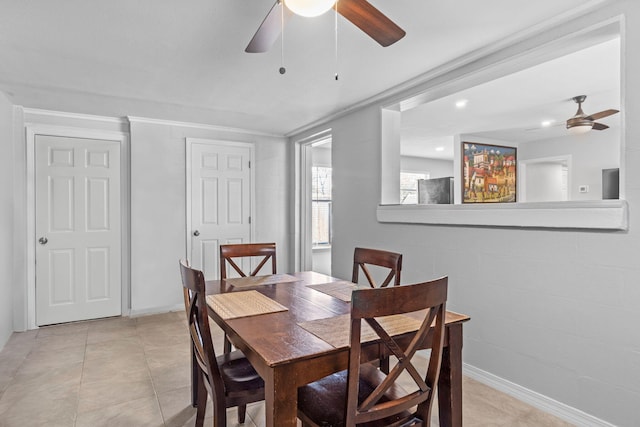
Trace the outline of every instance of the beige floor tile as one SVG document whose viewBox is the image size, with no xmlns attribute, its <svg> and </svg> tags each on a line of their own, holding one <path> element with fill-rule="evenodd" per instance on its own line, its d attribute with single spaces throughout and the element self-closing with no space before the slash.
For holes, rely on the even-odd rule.
<svg viewBox="0 0 640 427">
<path fill-rule="evenodd" d="M 42 327 L 37 330 L 37 338 L 42 338 L 50 336 L 62 336 L 85 335 L 89 327 L 89 322 L 76 322 L 74 323 L 62 324 Z"/>
<path fill-rule="evenodd" d="M 190 385 L 190 367 L 188 359 L 186 361 L 175 364 L 150 367 L 151 376 L 153 383 L 153 385 L 157 393 L 161 393 Z"/>
<path fill-rule="evenodd" d="M 136 336 L 129 336 L 127 337 L 121 337 L 113 340 L 94 343 L 88 343 L 86 346 L 86 353 L 85 358 L 88 360 L 94 359 L 117 358 L 118 356 L 130 354 L 144 354 L 144 351 L 141 340 Z"/>
<path fill-rule="evenodd" d="M 166 427 L 174 427 L 193 426 L 195 421 L 196 409 L 191 406 L 191 394 L 190 387 L 183 387 L 169 391 L 157 394 Z M 205 417 L 210 419 L 213 415 L 211 402 L 209 399 L 207 406 Z"/>
<path fill-rule="evenodd" d="M 147 362 L 143 354 L 139 353 L 123 354 L 116 357 L 97 359 L 89 359 L 84 362 L 82 377 L 82 384 L 111 380 L 117 381 L 122 380 L 140 381 L 150 378 Z"/>
<path fill-rule="evenodd" d="M 69 347 L 59 350 L 50 351 L 42 349 L 36 349 L 32 351 L 22 363 L 16 374 L 19 375 L 35 375 L 53 369 L 61 368 L 83 362 L 85 355 L 85 345 L 77 345 L 74 347 Z"/>
<path fill-rule="evenodd" d="M 164 425 L 161 412 L 156 397 L 147 397 L 111 406 L 104 405 L 100 408 L 90 412 L 83 413 L 79 413 L 77 417 L 75 427 L 158 427 Z"/>
<path fill-rule="evenodd" d="M 8 425 L 19 425 L 26 426 L 42 424 L 55 421 L 61 424 L 67 424 L 75 419 L 78 399 L 78 385 L 42 385 L 27 390 L 18 384 L 11 384 L 7 389 L 0 400 L 0 419 Z"/>
<path fill-rule="evenodd" d="M 155 394 L 150 377 L 140 380 L 115 378 L 107 380 L 81 384 L 78 403 L 78 414 L 93 411 L 103 408 L 143 398 L 155 398 Z"/>
<path fill-rule="evenodd" d="M 190 351 L 189 342 L 185 343 L 182 343 L 175 345 L 168 346 L 164 348 L 157 348 L 145 349 L 145 356 L 150 368 L 153 369 L 168 365 L 189 362 L 190 358 Z"/>
</svg>

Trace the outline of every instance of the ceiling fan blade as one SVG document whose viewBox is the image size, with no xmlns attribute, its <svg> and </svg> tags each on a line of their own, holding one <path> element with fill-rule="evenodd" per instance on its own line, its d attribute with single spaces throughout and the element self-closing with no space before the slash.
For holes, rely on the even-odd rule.
<svg viewBox="0 0 640 427">
<path fill-rule="evenodd" d="M 248 53 L 258 53 L 267 52 L 273 45 L 280 35 L 282 28 L 293 13 L 289 9 L 285 7 L 282 1 L 278 0 L 268 13 L 255 34 L 244 51 Z"/>
<path fill-rule="evenodd" d="M 604 130 L 609 128 L 609 126 L 599 123 L 594 123 L 592 127 L 593 130 Z"/>
<path fill-rule="evenodd" d="M 340 14 L 359 28 L 384 47 L 391 45 L 404 37 L 406 33 L 397 25 L 377 9 L 365 0 L 339 0 L 337 3 L 337 9 Z"/>
<path fill-rule="evenodd" d="M 596 120 L 615 114 L 619 112 L 619 110 L 611 109 L 607 110 L 605 110 L 600 112 L 589 115 L 584 119 L 591 120 Z"/>
</svg>

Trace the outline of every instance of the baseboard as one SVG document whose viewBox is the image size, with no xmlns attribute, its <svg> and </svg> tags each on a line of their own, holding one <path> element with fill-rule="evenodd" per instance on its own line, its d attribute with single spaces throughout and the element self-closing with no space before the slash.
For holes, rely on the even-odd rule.
<svg viewBox="0 0 640 427">
<path fill-rule="evenodd" d="M 463 374 L 486 385 L 502 392 L 545 412 L 555 416 L 565 421 L 581 427 L 615 427 L 615 425 L 595 417 L 577 409 L 543 395 L 468 364 L 463 364 Z"/>
<path fill-rule="evenodd" d="M 163 307 L 157 307 L 138 310 L 132 308 L 129 312 L 129 317 L 138 317 L 157 314 L 180 311 L 184 311 L 184 304 L 176 304 L 178 305 Z"/>
</svg>

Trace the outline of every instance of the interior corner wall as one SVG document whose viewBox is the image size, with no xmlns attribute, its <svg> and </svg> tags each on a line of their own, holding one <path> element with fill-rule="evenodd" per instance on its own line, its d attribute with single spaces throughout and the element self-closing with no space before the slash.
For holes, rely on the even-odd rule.
<svg viewBox="0 0 640 427">
<path fill-rule="evenodd" d="M 289 225 L 287 188 L 288 170 L 287 140 L 283 138 L 230 132 L 211 128 L 168 123 L 138 121 L 133 120 L 130 126 L 131 143 L 131 314 L 136 315 L 179 309 L 183 303 L 178 264 L 178 259 L 186 257 L 186 162 L 185 139 L 189 137 L 224 141 L 255 142 L 255 198 L 254 241 L 275 241 L 278 249 L 278 271 L 289 271 Z"/>
<path fill-rule="evenodd" d="M 559 408 L 569 407 L 603 421 L 593 425 L 637 426 L 640 419 L 640 339 L 636 328 L 640 323 L 640 293 L 638 257 L 640 246 L 640 123 L 640 84 L 640 31 L 640 2 L 615 1 L 612 9 L 600 10 L 593 15 L 625 13 L 625 45 L 623 52 L 623 112 L 626 118 L 623 133 L 625 147 L 621 172 L 625 184 L 629 215 L 629 230 L 618 232 L 459 226 L 455 227 L 418 224 L 378 223 L 376 209 L 380 199 L 381 114 L 383 102 L 351 113 L 323 125 L 332 128 L 333 192 L 333 216 L 332 275 L 349 280 L 354 247 L 362 246 L 403 252 L 403 283 L 414 283 L 445 275 L 449 276 L 448 309 L 468 314 L 472 318 L 464 327 L 464 363 L 558 403 Z"/>
<path fill-rule="evenodd" d="M 0 202 L 0 234 L 4 237 L 0 238 L 0 351 L 3 347 L 13 332 L 13 249 L 13 187 L 13 106 L 4 94 L 0 91 L 0 143 L 3 147 L 3 153 L 0 157 Z"/>
</svg>

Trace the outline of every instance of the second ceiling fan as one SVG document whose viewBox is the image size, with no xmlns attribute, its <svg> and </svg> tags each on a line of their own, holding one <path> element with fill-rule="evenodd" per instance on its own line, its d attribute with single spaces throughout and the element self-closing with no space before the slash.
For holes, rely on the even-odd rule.
<svg viewBox="0 0 640 427">
<path fill-rule="evenodd" d="M 246 48 L 244 52 L 253 53 L 267 52 L 278 38 L 286 21 L 295 13 L 305 16 L 316 16 L 336 6 L 338 13 L 351 22 L 384 47 L 391 45 L 405 36 L 405 31 L 365 0 L 308 0 L 277 0 L 269 12 Z M 303 2 L 303 6 L 318 6 L 314 15 L 305 15 L 296 5 Z"/>
</svg>

